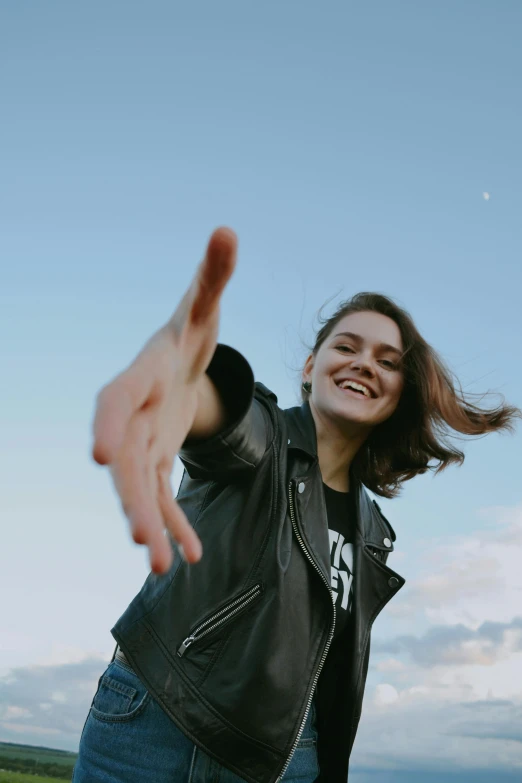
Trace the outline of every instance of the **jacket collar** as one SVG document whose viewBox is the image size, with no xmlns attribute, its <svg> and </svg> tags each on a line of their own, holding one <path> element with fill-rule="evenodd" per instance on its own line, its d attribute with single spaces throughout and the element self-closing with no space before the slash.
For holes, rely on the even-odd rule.
<svg viewBox="0 0 522 783">
<path fill-rule="evenodd" d="M 313 460 L 317 460 L 317 441 L 315 424 L 309 403 L 306 400 L 302 405 L 285 410 L 285 417 L 287 426 L 288 438 L 288 449 L 299 449 L 309 455 Z"/>
<path fill-rule="evenodd" d="M 385 522 L 377 504 L 371 500 L 362 482 L 351 475 L 350 480 L 351 491 L 355 496 L 355 504 L 357 519 L 357 526 L 365 544 L 382 550 L 393 551 L 393 542 L 396 538 L 394 530 L 389 523 Z M 319 473 L 317 449 L 317 438 L 315 424 L 309 403 L 305 401 L 301 405 L 284 410 L 287 433 L 287 447 L 289 451 L 298 450 L 307 455 L 311 459 L 310 470 L 316 465 Z M 383 542 L 390 542 L 390 547 Z"/>
</svg>

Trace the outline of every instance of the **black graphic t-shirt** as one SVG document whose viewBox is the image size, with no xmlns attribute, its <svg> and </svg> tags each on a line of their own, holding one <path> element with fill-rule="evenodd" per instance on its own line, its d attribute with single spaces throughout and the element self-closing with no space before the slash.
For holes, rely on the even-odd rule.
<svg viewBox="0 0 522 783">
<path fill-rule="evenodd" d="M 335 600 L 336 612 L 336 622 L 334 640 L 339 636 L 345 626 L 352 608 L 353 594 L 353 546 L 355 539 L 355 517 L 350 493 L 345 493 L 334 490 L 323 483 L 327 511 L 330 547 L 331 567 L 331 586 Z"/>
</svg>

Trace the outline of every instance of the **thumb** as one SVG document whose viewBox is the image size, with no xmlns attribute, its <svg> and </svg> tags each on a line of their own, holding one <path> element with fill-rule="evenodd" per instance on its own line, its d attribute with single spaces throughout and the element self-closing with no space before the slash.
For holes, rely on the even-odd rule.
<svg viewBox="0 0 522 783">
<path fill-rule="evenodd" d="M 150 374 L 146 372 L 138 359 L 124 372 L 99 392 L 93 424 L 93 438 L 92 455 L 94 460 L 101 465 L 111 464 L 123 442 L 128 425 L 134 413 L 142 407 L 150 395 Z"/>
</svg>

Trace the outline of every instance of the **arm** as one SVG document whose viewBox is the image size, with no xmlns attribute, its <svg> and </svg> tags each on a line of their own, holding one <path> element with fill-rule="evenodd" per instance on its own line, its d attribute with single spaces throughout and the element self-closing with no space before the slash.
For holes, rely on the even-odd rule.
<svg viewBox="0 0 522 783">
<path fill-rule="evenodd" d="M 237 350 L 219 343 L 198 391 L 198 407 L 193 426 L 178 455 L 192 478 L 206 478 L 213 476 L 222 479 L 246 470 L 255 469 L 265 453 L 272 436 L 272 428 L 269 414 L 254 396 L 254 375 L 248 362 Z"/>
<path fill-rule="evenodd" d="M 195 417 L 191 428 L 187 436 L 186 442 L 194 442 L 208 439 L 213 437 L 226 428 L 230 418 L 230 413 L 226 409 L 224 400 L 217 387 L 206 373 L 200 378 L 196 391 L 198 402 Z"/>
</svg>

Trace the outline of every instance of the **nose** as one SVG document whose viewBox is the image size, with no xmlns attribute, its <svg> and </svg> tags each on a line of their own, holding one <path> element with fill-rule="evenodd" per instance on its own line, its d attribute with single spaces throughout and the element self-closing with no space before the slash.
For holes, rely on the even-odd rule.
<svg viewBox="0 0 522 783">
<path fill-rule="evenodd" d="M 375 377 L 375 373 L 371 359 L 365 354 L 358 354 L 356 357 L 355 355 L 351 364 L 351 369 L 354 371 L 358 371 L 367 377 Z"/>
</svg>

